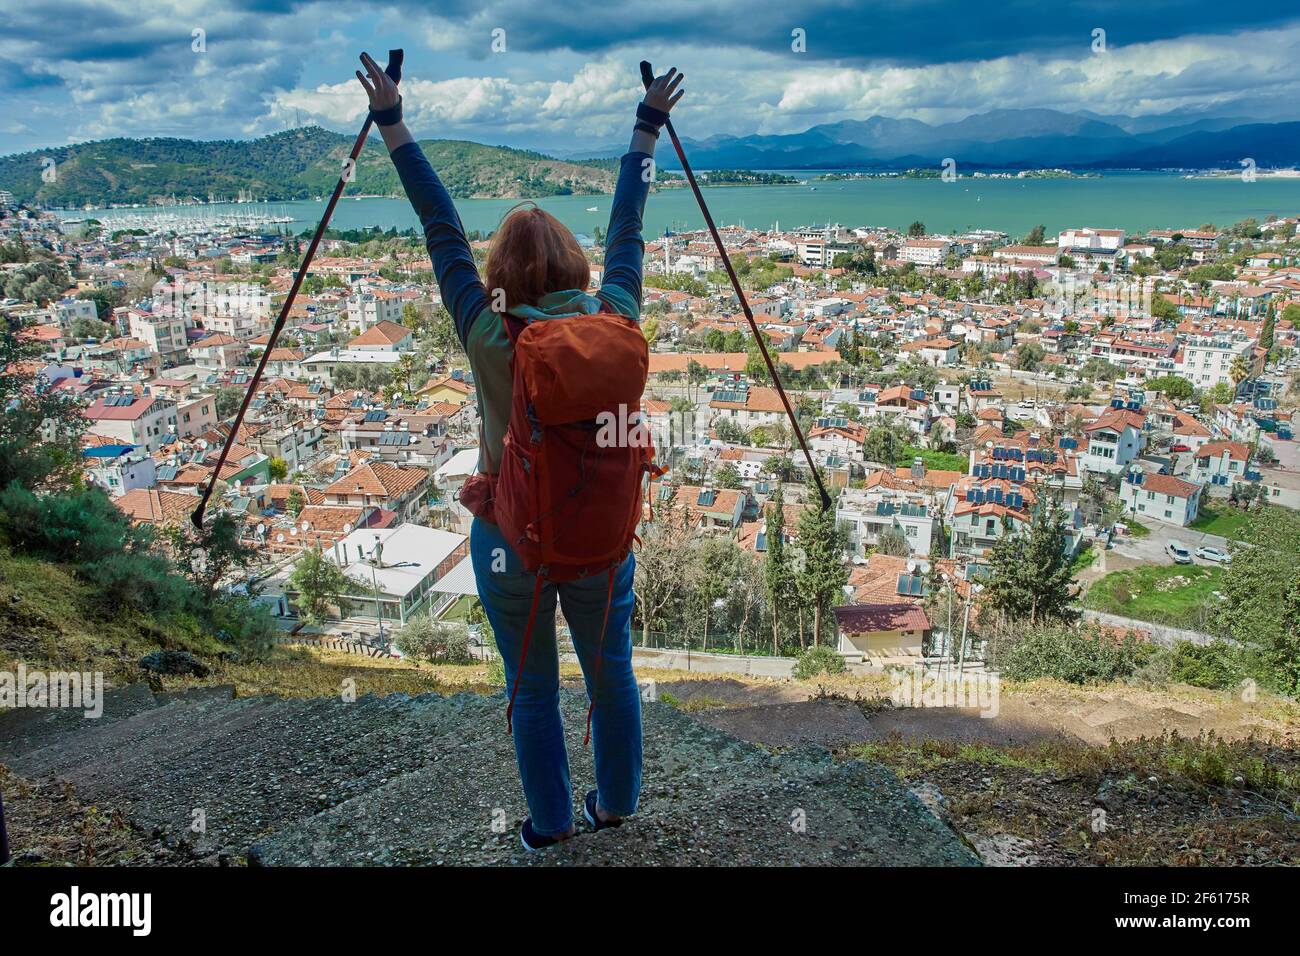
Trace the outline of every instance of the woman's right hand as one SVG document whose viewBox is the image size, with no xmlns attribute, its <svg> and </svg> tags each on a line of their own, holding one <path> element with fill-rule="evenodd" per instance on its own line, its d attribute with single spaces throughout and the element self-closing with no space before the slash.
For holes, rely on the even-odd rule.
<svg viewBox="0 0 1300 956">
<path fill-rule="evenodd" d="M 371 111 L 378 111 L 388 109 L 396 105 L 400 98 L 397 85 L 369 55 L 363 52 L 360 57 L 361 62 L 365 66 L 369 79 L 358 69 L 356 75 L 368 96 Z"/>
<path fill-rule="evenodd" d="M 678 88 L 685 75 L 680 73 L 675 68 L 671 68 L 667 73 L 654 79 L 647 89 L 643 102 L 647 105 L 667 114 L 684 93 L 684 89 Z"/>
</svg>

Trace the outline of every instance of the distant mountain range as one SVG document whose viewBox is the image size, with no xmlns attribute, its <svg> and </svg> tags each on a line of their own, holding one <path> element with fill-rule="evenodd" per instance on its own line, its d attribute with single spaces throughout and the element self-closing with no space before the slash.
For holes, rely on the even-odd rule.
<svg viewBox="0 0 1300 956">
<path fill-rule="evenodd" d="M 260 200 L 294 200 L 328 194 L 333 189 L 355 137 L 311 126 L 246 141 L 201 141 L 181 139 L 111 139 L 0 157 L 0 185 L 22 202 L 61 206 L 100 205 L 110 203 L 149 203 L 159 199 L 234 198 L 243 191 Z M 533 152 L 448 140 L 427 140 L 420 143 L 451 193 L 458 198 L 534 198 L 553 195 L 609 193 L 614 187 L 616 171 L 614 160 L 564 161 Z M 346 195 L 402 195 L 401 183 L 377 133 L 372 135 L 360 156 Z M 55 162 L 52 182 L 42 175 L 50 159 Z"/>
<path fill-rule="evenodd" d="M 1037 109 L 1006 109 L 973 115 L 956 122 L 934 125 L 915 120 L 880 117 L 818 125 L 797 134 L 710 137 L 684 140 L 691 163 L 701 169 L 899 169 L 940 166 L 945 158 L 953 157 L 959 170 L 1056 168 L 1093 169 L 1238 168 L 1240 160 L 1251 157 L 1260 168 L 1300 165 L 1300 122 L 1261 122 L 1240 118 L 1187 116 L 1131 117 Z M 354 137 L 314 127 L 305 127 L 252 140 L 110 139 L 0 157 L 0 185 L 22 202 L 72 206 L 233 197 L 242 192 L 274 202 L 328 194 L 335 182 Z M 622 145 L 573 153 L 561 160 L 540 152 L 449 140 L 427 140 L 420 143 L 456 198 L 536 198 L 554 195 L 612 192 Z M 347 195 L 401 195 L 400 181 L 377 135 L 364 148 Z M 665 169 L 677 168 L 674 152 L 663 144 L 657 158 Z M 53 181 L 43 176 L 50 158 L 55 161 Z"/>
<path fill-rule="evenodd" d="M 934 125 L 915 120 L 874 116 L 865 120 L 816 125 L 800 133 L 781 135 L 719 136 L 683 141 L 692 165 L 705 168 L 795 169 L 838 168 L 896 169 L 941 165 L 945 158 L 954 158 L 959 169 L 1017 169 L 1052 168 L 1089 169 L 1236 168 L 1241 158 L 1253 158 L 1259 167 L 1300 165 L 1300 122 L 1267 123 L 1241 118 L 1201 117 L 1173 114 L 1157 117 L 1104 116 L 1092 113 L 1070 113 L 1047 109 L 1004 109 L 973 115 L 956 122 Z M 571 153 L 571 157 L 618 156 L 621 146 Z M 671 149 L 660 149 L 659 163 L 666 168 L 678 167 Z"/>
</svg>

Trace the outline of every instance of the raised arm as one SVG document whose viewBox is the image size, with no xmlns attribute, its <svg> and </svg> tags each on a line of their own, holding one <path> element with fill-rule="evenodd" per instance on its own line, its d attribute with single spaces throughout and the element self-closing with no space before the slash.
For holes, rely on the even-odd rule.
<svg viewBox="0 0 1300 956">
<path fill-rule="evenodd" d="M 644 207 L 653 168 L 653 156 L 659 130 L 671 109 L 685 91 L 678 88 L 684 76 L 673 69 L 651 84 L 637 113 L 638 119 L 628 152 L 622 159 L 607 231 L 605 261 L 599 297 L 621 314 L 639 318 L 641 304 L 644 245 L 642 231 Z"/>
<path fill-rule="evenodd" d="M 451 315 L 460 341 L 464 345 L 473 322 L 489 303 L 461 222 L 449 194 L 401 118 L 400 98 L 396 86 L 367 54 L 361 54 L 368 75 L 356 74 L 370 98 L 371 110 L 409 199 L 419 218 L 444 304 Z"/>
</svg>

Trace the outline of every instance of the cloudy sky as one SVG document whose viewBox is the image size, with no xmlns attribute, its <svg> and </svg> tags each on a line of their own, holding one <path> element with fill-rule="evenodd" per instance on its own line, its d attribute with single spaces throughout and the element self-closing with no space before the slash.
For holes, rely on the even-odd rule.
<svg viewBox="0 0 1300 956">
<path fill-rule="evenodd" d="M 1238 4 L 1184 0 L 1093 0 L 1089 2 L 909 0 L 634 0 L 314 0 L 0 0 L 0 154 L 113 136 L 254 137 L 311 121 L 343 132 L 358 128 L 366 101 L 352 73 L 363 48 L 382 60 L 389 47 L 406 48 L 405 101 L 407 119 L 417 135 L 559 150 L 621 142 L 638 95 L 637 61 L 676 65 L 688 75 L 678 126 L 687 136 L 795 132 L 818 123 L 880 115 L 944 122 L 998 107 L 1041 107 L 1133 115 L 1178 113 L 1288 120 L 1300 118 L 1300 9 L 1293 3 Z"/>
</svg>

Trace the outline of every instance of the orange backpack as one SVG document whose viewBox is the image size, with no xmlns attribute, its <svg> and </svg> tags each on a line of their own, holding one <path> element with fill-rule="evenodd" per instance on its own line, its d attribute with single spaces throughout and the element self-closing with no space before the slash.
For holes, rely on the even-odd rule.
<svg viewBox="0 0 1300 956">
<path fill-rule="evenodd" d="M 506 313 L 501 317 L 512 343 L 513 402 L 502 458 L 491 501 L 492 516 L 528 571 L 535 572 L 536 584 L 507 715 L 509 725 L 544 583 L 573 581 L 604 572 L 608 578 L 607 600 L 593 686 L 598 678 L 604 630 L 607 625 L 616 570 L 631 551 L 642 512 L 642 478 L 664 473 L 654 463 L 654 447 L 648 427 L 641 421 L 640 403 L 648 375 L 648 346 L 637 322 L 601 307 L 601 311 L 529 322 Z M 593 691 L 585 743 L 589 738 Z"/>
</svg>

